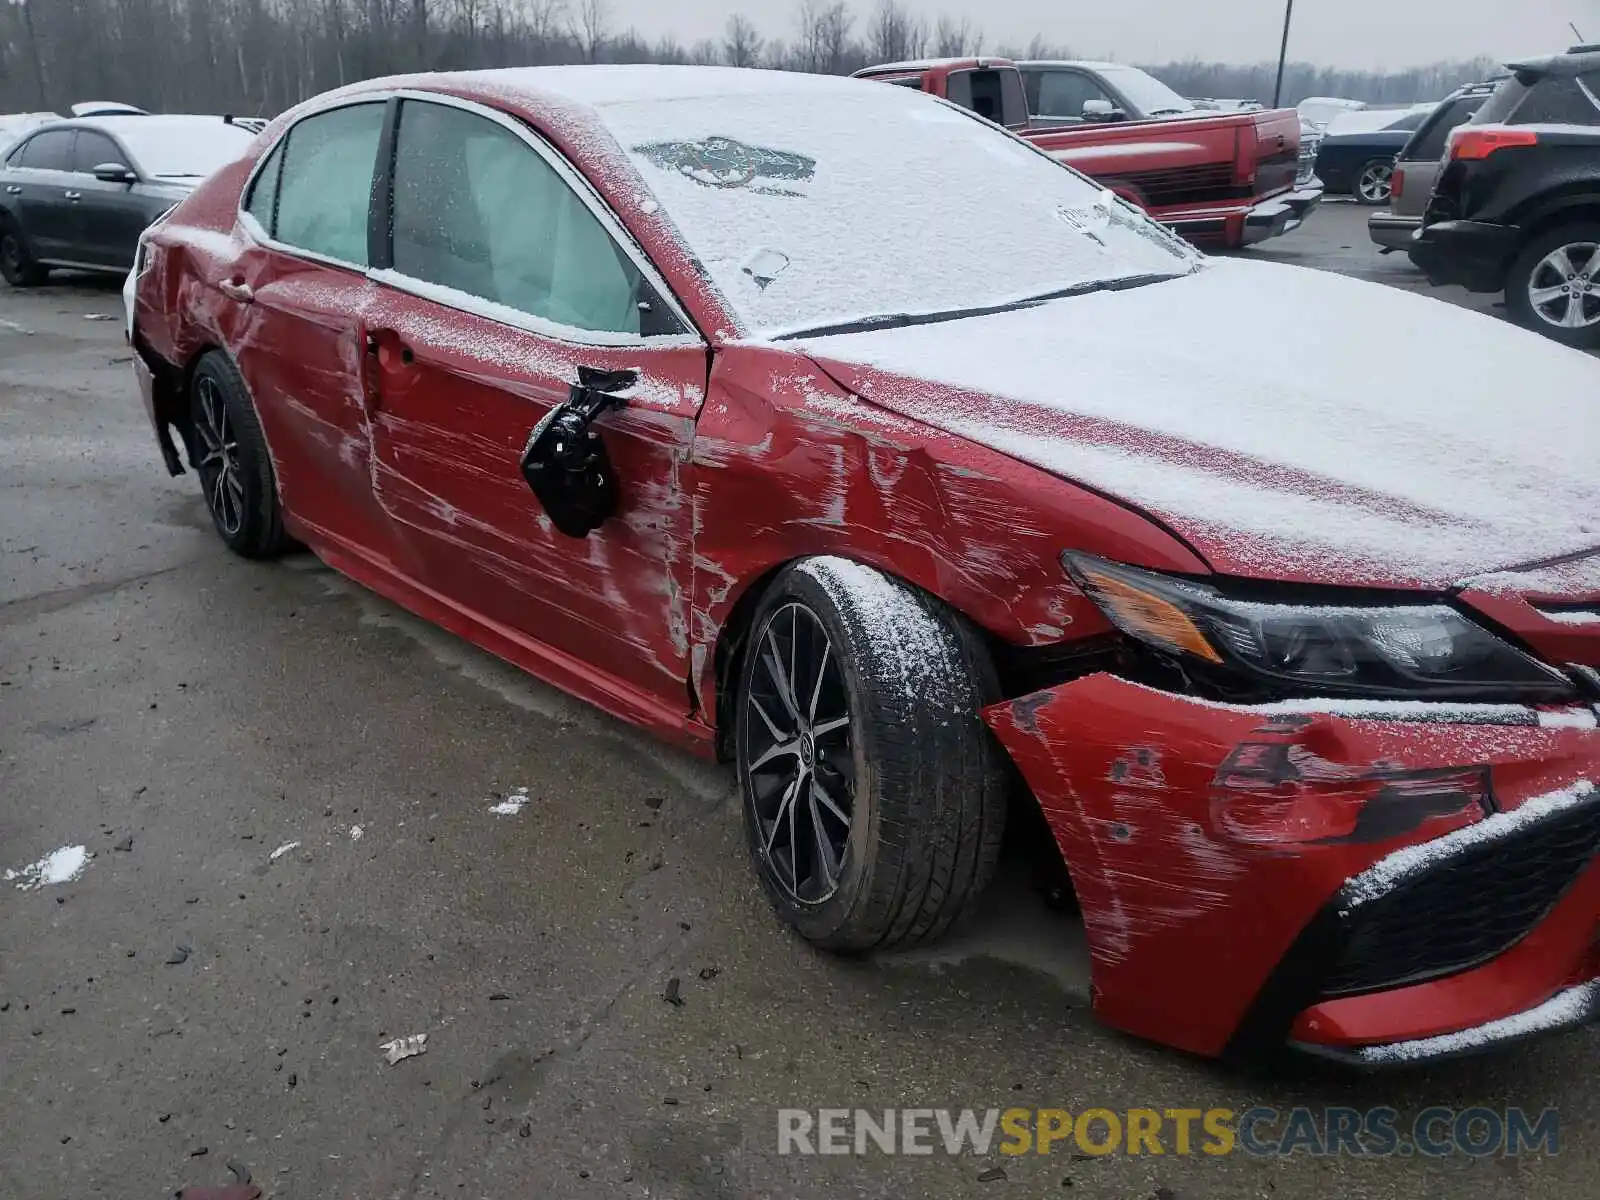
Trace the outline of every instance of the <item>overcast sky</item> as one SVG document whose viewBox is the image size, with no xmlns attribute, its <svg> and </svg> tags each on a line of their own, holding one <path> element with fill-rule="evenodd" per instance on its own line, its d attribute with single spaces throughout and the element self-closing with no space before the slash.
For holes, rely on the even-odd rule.
<svg viewBox="0 0 1600 1200">
<path fill-rule="evenodd" d="M 1574 41 L 1568 22 L 1574 22 L 1590 41 L 1600 41 L 1600 0 L 1296 0 L 1289 55 L 1295 59 L 1336 66 L 1392 68 L 1485 54 L 1503 58 L 1564 49 Z M 931 23 L 942 13 L 968 17 L 984 32 L 987 50 L 1005 42 L 1025 43 L 1035 31 L 1085 57 L 1102 56 L 1149 62 L 1189 58 L 1244 63 L 1276 58 L 1285 0 L 902 0 Z M 614 23 L 620 29 L 632 24 L 652 39 L 669 32 L 687 45 L 702 37 L 719 37 L 729 13 L 744 12 L 766 37 L 792 38 L 796 0 L 610 0 Z M 876 0 L 852 0 L 860 22 Z"/>
</svg>

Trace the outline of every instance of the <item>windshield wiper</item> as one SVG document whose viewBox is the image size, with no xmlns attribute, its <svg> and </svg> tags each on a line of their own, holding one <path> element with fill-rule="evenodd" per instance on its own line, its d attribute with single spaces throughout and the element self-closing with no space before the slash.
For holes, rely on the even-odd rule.
<svg viewBox="0 0 1600 1200">
<path fill-rule="evenodd" d="M 902 313 L 874 315 L 850 321 L 816 326 L 774 335 L 773 340 L 794 340 L 802 338 L 830 336 L 939 323 L 998 314 L 1037 306 L 1056 300 L 1100 292 L 1120 291 L 1179 278 L 1192 272 L 1143 274 L 1088 281 L 1002 304 L 923 314 Z"/>
</svg>

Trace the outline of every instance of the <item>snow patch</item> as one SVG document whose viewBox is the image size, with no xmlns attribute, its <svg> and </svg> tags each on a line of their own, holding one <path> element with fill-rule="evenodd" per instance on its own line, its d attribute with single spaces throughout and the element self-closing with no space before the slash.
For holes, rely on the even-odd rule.
<svg viewBox="0 0 1600 1200">
<path fill-rule="evenodd" d="M 275 861 L 296 849 L 301 843 L 298 841 L 292 841 L 283 844 L 273 850 L 269 856 L 269 861 Z"/>
<path fill-rule="evenodd" d="M 358 841 L 362 839 L 364 835 L 364 828 L 360 825 L 353 825 L 348 833 L 352 841 Z"/>
<path fill-rule="evenodd" d="M 519 787 L 512 793 L 496 803 L 491 804 L 488 811 L 493 814 L 505 816 L 514 816 L 520 813 L 524 807 L 532 801 L 527 787 Z"/>
<path fill-rule="evenodd" d="M 1538 724 L 1543 728 L 1561 728 L 1587 730 L 1593 730 L 1600 726 L 1595 710 L 1579 707 L 1556 710 L 1539 710 L 1538 715 Z"/>
<path fill-rule="evenodd" d="M 1597 789 L 1592 781 L 1580 780 L 1566 787 L 1531 798 L 1512 811 L 1495 813 L 1476 823 L 1427 842 L 1396 851 L 1346 882 L 1340 894 L 1340 912 L 1347 914 L 1390 893 L 1403 884 L 1465 850 L 1507 837 L 1558 814 L 1586 805 L 1594 799 Z"/>
<path fill-rule="evenodd" d="M 15 881 L 18 890 L 32 890 L 39 887 L 70 882 L 80 877 L 93 856 L 84 845 L 71 845 L 59 848 L 35 862 L 14 870 L 10 868 L 4 872 L 3 880 L 10 882 Z"/>
</svg>

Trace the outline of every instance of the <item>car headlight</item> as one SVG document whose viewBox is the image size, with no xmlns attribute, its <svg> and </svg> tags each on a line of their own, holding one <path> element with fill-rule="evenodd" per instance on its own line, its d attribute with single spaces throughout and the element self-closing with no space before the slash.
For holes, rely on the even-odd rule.
<svg viewBox="0 0 1600 1200">
<path fill-rule="evenodd" d="M 1575 690 L 1567 678 L 1442 602 L 1407 604 L 1294 604 L 1235 599 L 1212 586 L 1117 564 L 1069 551 L 1061 559 L 1074 580 L 1121 631 L 1145 645 L 1188 661 L 1198 670 L 1242 673 L 1280 692 L 1352 697 L 1559 700 L 1571 698 Z"/>
</svg>

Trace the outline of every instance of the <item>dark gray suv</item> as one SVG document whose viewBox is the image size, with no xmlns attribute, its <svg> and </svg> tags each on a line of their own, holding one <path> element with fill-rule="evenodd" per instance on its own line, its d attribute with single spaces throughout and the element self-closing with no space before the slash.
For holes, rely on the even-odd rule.
<svg viewBox="0 0 1600 1200">
<path fill-rule="evenodd" d="M 223 117 L 136 115 L 117 115 L 59 121 L 37 127 L 8 150 L 0 167 L 0 276 L 15 287 L 41 284 L 53 267 L 124 273 L 131 267 L 140 233 L 216 169 L 242 156 L 256 133 Z"/>
</svg>

